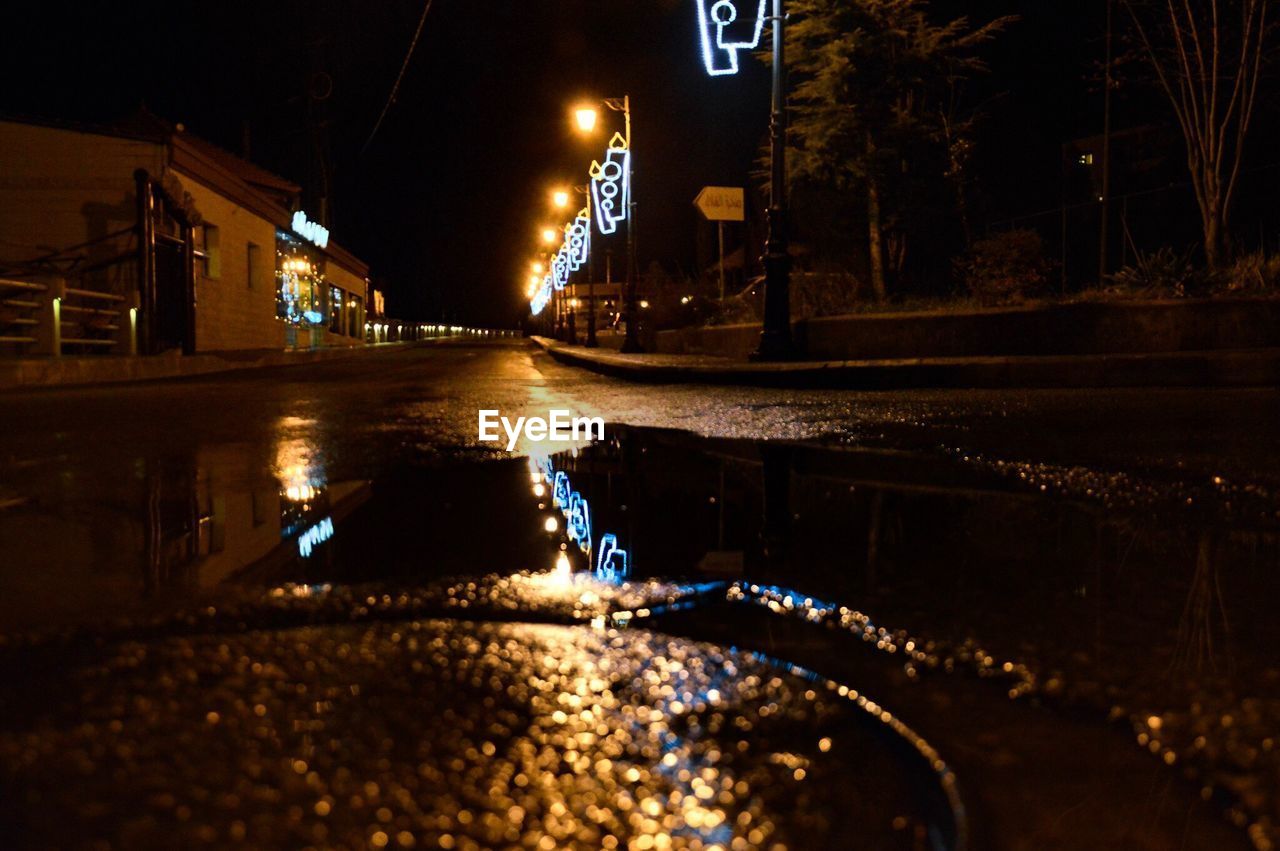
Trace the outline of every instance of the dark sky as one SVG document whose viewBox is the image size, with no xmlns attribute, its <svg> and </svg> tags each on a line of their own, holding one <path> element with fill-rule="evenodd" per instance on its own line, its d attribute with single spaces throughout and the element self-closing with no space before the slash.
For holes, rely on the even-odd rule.
<svg viewBox="0 0 1280 851">
<path fill-rule="evenodd" d="M 5 12 L 6 49 L 0 52 L 0 111 L 80 121 L 111 121 L 142 105 L 233 151 L 240 151 L 247 121 L 254 161 L 315 191 L 320 184 L 312 123 L 324 121 L 332 175 L 335 238 L 369 262 L 388 293 L 390 312 L 408 318 L 434 318 L 443 310 L 460 320 L 510 324 L 521 309 L 524 273 L 539 224 L 553 222 L 546 197 L 552 183 L 585 182 L 586 168 L 606 139 L 588 145 L 570 131 L 568 108 L 583 97 L 633 95 L 640 265 L 656 260 L 688 270 L 696 266 L 699 219 L 690 202 L 703 184 L 743 185 L 767 126 L 768 72 L 752 59 L 741 77 L 710 79 L 700 69 L 694 0 L 437 0 L 397 101 L 369 149 L 361 151 L 390 90 L 423 7 L 421 0 L 281 0 L 188 4 L 141 2 L 44 3 L 15 17 L 12 5 Z M 1100 129 L 1099 99 L 1084 79 L 1099 48 L 1100 17 L 1079 0 L 943 2 L 934 5 L 985 18 L 1016 11 L 1025 17 L 990 54 L 993 73 L 972 92 L 987 103 L 981 163 L 990 216 L 1011 215 L 1055 203 L 1060 141 Z"/>
</svg>

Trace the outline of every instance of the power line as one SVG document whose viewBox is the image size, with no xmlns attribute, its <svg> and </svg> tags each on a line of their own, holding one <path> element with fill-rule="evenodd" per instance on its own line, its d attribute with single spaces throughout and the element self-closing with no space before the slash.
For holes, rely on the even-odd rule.
<svg viewBox="0 0 1280 851">
<path fill-rule="evenodd" d="M 427 0 L 409 48 L 385 105 L 361 151 L 362 154 L 367 150 L 380 128 L 391 107 L 395 102 L 398 91 L 420 39 L 429 12 L 435 0 Z"/>
</svg>

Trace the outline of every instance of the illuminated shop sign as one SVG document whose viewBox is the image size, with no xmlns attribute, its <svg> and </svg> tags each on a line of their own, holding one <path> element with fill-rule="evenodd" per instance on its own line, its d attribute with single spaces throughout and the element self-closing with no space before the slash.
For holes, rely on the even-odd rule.
<svg viewBox="0 0 1280 851">
<path fill-rule="evenodd" d="M 713 76 L 735 75 L 739 70 L 739 53 L 756 49 L 760 43 L 766 18 L 766 0 L 697 0 L 703 58 L 707 72 Z"/>
<path fill-rule="evenodd" d="M 327 517 L 301 534 L 298 540 L 299 555 L 304 558 L 310 558 L 315 547 L 331 539 L 334 533 L 334 524 L 331 518 Z"/>
<path fill-rule="evenodd" d="M 321 248 L 326 248 L 329 241 L 329 231 L 322 226 L 309 220 L 303 211 L 294 212 L 292 223 L 292 228 L 294 232 L 313 244 Z"/>
</svg>

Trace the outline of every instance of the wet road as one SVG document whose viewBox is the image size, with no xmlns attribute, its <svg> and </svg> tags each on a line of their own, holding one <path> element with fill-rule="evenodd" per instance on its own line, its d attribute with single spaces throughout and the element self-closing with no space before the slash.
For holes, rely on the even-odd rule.
<svg viewBox="0 0 1280 851">
<path fill-rule="evenodd" d="M 215 848 L 245 837 L 267 847 L 448 847 L 580 847 L 824 847 L 856 832 L 865 847 L 947 847 L 954 839 L 910 760 L 833 709 L 814 706 L 786 665 L 765 704 L 785 709 L 787 746 L 707 728 L 680 744 L 678 762 L 747 746 L 733 768 L 722 806 L 685 819 L 692 779 L 627 780 L 662 759 L 635 738 L 636 718 L 608 700 L 644 677 L 636 659 L 683 659 L 655 681 L 765 663 L 724 648 L 747 645 L 870 690 L 957 765 L 978 848 L 1268 847 L 1278 783 L 1271 743 L 1280 723 L 1280 672 L 1272 660 L 1280 473 L 1275 435 L 1280 395 L 1273 391 L 847 393 L 627 385 L 561 366 L 520 343 L 434 345 L 338 362 L 175 383 L 5 394 L 0 474 L 0 634 L 7 636 L 0 744 L 7 792 L 24 791 L 25 808 L 0 812 L 27 846 L 47 831 L 70 847 L 97 836 L 117 847 L 160 847 L 167 831 Z M 589 501 L 596 533 L 613 532 L 637 575 L 730 582 L 709 609 L 653 617 L 652 626 L 705 644 L 625 630 L 583 590 L 552 620 L 579 625 L 577 638 L 527 624 L 546 596 L 523 585 L 440 585 L 446 577 L 548 570 L 560 551 L 542 526 L 552 494 L 530 493 L 529 470 L 475 435 L 478 408 L 516 417 L 558 408 L 646 429 L 611 428 L 611 444 L 555 460 Z M 252 601 L 283 582 L 300 582 L 325 616 L 275 624 Z M 598 730 L 547 729 L 540 703 L 572 693 L 603 711 Z M 338 592 L 371 582 L 381 594 L 425 585 L 423 609 L 393 610 L 368 627 L 343 627 L 383 597 Z M 461 742 L 432 740 L 477 703 L 506 718 L 500 742 L 476 726 Z M 661 742 L 671 696 L 638 690 L 626 702 Z M 211 732 L 222 749 L 162 766 L 158 757 Z M 83 777 L 82 815 L 64 822 L 66 777 Z M 546 790 L 510 788 L 519 766 L 546 771 Z M 384 703 L 371 708 L 344 695 L 394 681 Z M 362 673 L 307 665 L 311 655 L 368 662 Z M 750 720 L 763 698 L 754 691 L 720 714 Z M 459 675 L 484 670 L 472 694 L 446 701 Z M 207 605 L 231 623 L 165 619 Z M 332 718 L 318 717 L 316 694 L 345 690 Z M 410 631 L 432 637 L 416 655 L 402 646 Z M 609 763 L 580 789 L 564 778 Z M 22 698 L 34 677 L 55 700 Z M 819 741 L 860 742 L 828 758 Z M 124 802 L 149 795 L 152 802 L 123 819 Z M 56 649 L 30 644 L 33 632 L 56 636 Z M 242 760 L 211 774 L 213 754 Z M 205 729 L 209 711 L 235 724 Z M 595 562 L 569 546 L 576 570 Z M 384 807 L 359 791 L 373 782 Z M 538 658 L 566 658 L 552 674 Z M 802 799 L 818 821 L 794 816 Z M 466 626 L 440 626 L 463 609 Z M 753 793 L 762 777 L 777 797 Z M 69 627 L 117 619 L 73 635 Z M 574 748 L 565 736 L 600 737 Z"/>
</svg>

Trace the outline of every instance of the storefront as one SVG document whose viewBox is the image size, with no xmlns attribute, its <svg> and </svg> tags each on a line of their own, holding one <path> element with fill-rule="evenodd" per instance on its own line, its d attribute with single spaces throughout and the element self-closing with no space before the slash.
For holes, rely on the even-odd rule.
<svg viewBox="0 0 1280 851">
<path fill-rule="evenodd" d="M 278 230 L 276 236 L 276 316 L 286 327 L 286 345 L 292 348 L 318 348 L 337 338 L 362 339 L 364 326 L 364 296 L 362 292 L 365 282 L 359 270 L 353 271 L 345 268 L 326 252 L 327 231 L 307 221 L 304 214 L 294 215 L 294 230 Z"/>
</svg>

